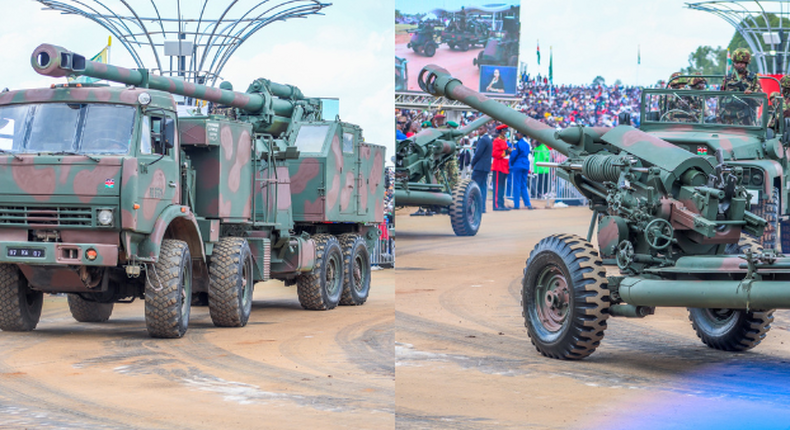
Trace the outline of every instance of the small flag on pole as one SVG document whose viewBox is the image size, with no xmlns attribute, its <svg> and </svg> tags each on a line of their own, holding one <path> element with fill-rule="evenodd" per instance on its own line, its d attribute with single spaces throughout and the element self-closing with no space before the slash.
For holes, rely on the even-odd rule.
<svg viewBox="0 0 790 430">
<path fill-rule="evenodd" d="M 730 49 L 728 47 L 727 52 L 727 57 L 726 64 L 725 75 L 729 75 L 731 73 L 732 65 L 732 61 L 730 53 Z"/>
<path fill-rule="evenodd" d="M 640 65 L 641 63 L 641 45 L 638 45 L 638 58 L 637 56 L 638 63 L 636 64 Z"/>
<path fill-rule="evenodd" d="M 537 42 L 537 64 L 540 65 L 540 54 L 539 39 Z"/>
<path fill-rule="evenodd" d="M 553 86 L 553 47 L 550 46 L 550 59 L 548 71 L 549 77 L 549 81 Z"/>
<path fill-rule="evenodd" d="M 90 58 L 90 61 L 94 61 L 107 64 L 109 61 L 109 57 L 111 42 L 111 36 L 108 36 L 108 44 L 97 54 Z M 82 83 L 82 84 L 98 82 L 100 79 L 93 78 L 82 76 L 78 77 L 68 77 L 68 82 L 73 83 Z"/>
</svg>

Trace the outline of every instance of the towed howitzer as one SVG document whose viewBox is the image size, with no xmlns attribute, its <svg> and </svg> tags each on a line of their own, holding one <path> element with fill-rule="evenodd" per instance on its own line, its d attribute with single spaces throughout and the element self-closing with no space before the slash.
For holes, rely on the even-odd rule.
<svg viewBox="0 0 790 430">
<path fill-rule="evenodd" d="M 567 155 L 567 160 L 555 164 L 559 175 L 570 182 L 588 199 L 593 215 L 587 239 L 570 234 L 556 234 L 540 241 L 529 256 L 522 281 L 522 306 L 528 333 L 539 352 L 552 358 L 577 359 L 590 355 L 600 345 L 609 316 L 642 317 L 653 313 L 655 306 L 689 307 L 693 327 L 706 346 L 734 352 L 751 348 L 760 343 L 770 327 L 774 308 L 790 308 L 790 259 L 741 239 L 742 231 L 759 237 L 767 221 L 749 212 L 750 198 L 743 184 L 743 168 L 725 165 L 721 152 L 714 156 L 696 155 L 631 126 L 567 128 L 559 131 L 471 90 L 439 66 L 429 65 L 422 70 L 418 81 L 423 91 L 462 102 Z M 590 241 L 597 223 L 598 250 L 620 269 L 620 275 L 607 277 L 600 256 Z"/>
<path fill-rule="evenodd" d="M 1 157 L 8 167 L 0 173 L 0 294 L 0 327 L 3 331 L 32 331 L 39 322 L 43 293 L 67 293 L 71 314 L 79 322 L 104 322 L 110 318 L 114 304 L 144 298 L 146 326 L 151 337 L 177 338 L 187 331 L 192 298 L 208 303 L 211 319 L 217 327 L 245 326 L 251 313 L 254 283 L 277 278 L 287 285 L 296 284 L 300 304 L 306 309 L 327 310 L 340 304 L 361 305 L 367 300 L 370 286 L 370 254 L 379 232 L 375 224 L 383 222 L 384 147 L 365 143 L 359 127 L 339 120 L 322 120 L 320 99 L 305 98 L 297 88 L 257 79 L 246 93 L 228 91 L 92 61 L 60 47 L 44 44 L 35 49 L 30 59 L 35 71 L 51 77 L 82 76 L 125 83 L 127 87 L 76 83 L 54 85 L 45 89 L 0 92 Z M 179 117 L 174 94 L 202 99 L 237 109 L 237 119 L 215 114 Z"/>
<path fill-rule="evenodd" d="M 395 180 L 395 206 L 420 206 L 447 212 L 450 216 L 453 229 L 457 236 L 474 236 L 479 230 L 484 202 L 481 191 L 475 182 L 468 179 L 464 179 L 453 185 L 444 168 L 449 162 L 457 157 L 458 140 L 488 123 L 492 119 L 484 116 L 459 129 L 447 128 L 427 128 L 409 138 L 397 142 Z"/>
</svg>

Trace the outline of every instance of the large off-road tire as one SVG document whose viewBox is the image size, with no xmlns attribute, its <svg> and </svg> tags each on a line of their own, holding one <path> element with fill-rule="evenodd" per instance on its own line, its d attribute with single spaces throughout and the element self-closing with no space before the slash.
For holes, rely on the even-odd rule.
<svg viewBox="0 0 790 430">
<path fill-rule="evenodd" d="M 483 204 L 481 191 L 477 183 L 469 179 L 463 179 L 454 188 L 452 193 L 453 201 L 449 208 L 449 213 L 453 230 L 457 236 L 474 236 L 478 231 L 481 223 Z"/>
<path fill-rule="evenodd" d="M 753 348 L 763 340 L 770 329 L 774 310 L 754 311 L 706 308 L 689 308 L 689 318 L 696 333 L 703 343 L 711 348 L 727 351 L 742 351 Z M 725 252 L 732 255 L 743 255 L 748 248 L 755 252 L 760 252 L 764 249 L 757 240 L 744 234 L 737 244 L 731 244 L 727 245 Z"/>
<path fill-rule="evenodd" d="M 335 308 L 339 303 L 343 290 L 343 254 L 337 239 L 333 236 L 328 234 L 318 234 L 312 237 L 316 245 L 316 265 L 310 272 L 300 275 L 296 278 L 298 298 L 303 308 L 311 310 L 327 310 Z"/>
<path fill-rule="evenodd" d="M 26 279 L 15 265 L 5 264 L 0 264 L 0 330 L 7 331 L 32 331 L 39 322 L 43 303 L 43 292 L 33 290 L 29 287 Z"/>
<path fill-rule="evenodd" d="M 760 200 L 760 203 L 751 207 L 750 211 L 755 214 L 763 218 L 767 221 L 763 234 L 758 240 L 765 249 L 777 249 L 778 228 L 780 204 L 779 189 L 775 187 L 772 190 L 771 198 L 767 200 Z"/>
<path fill-rule="evenodd" d="M 247 239 L 234 237 L 221 238 L 214 248 L 209 269 L 210 274 L 209 297 L 209 312 L 214 325 L 220 327 L 244 327 L 248 321 L 252 306 L 252 295 L 254 286 L 253 275 L 253 264 L 251 251 Z"/>
<path fill-rule="evenodd" d="M 744 351 L 755 347 L 763 340 L 770 329 L 770 325 L 773 321 L 773 310 L 760 311 L 756 310 L 752 311 L 724 309 L 689 308 L 689 318 L 698 337 L 710 348 L 727 351 Z"/>
<path fill-rule="evenodd" d="M 523 314 L 529 337 L 539 352 L 548 357 L 560 359 L 581 359 L 593 353 L 603 338 L 607 323 L 610 298 L 606 282 L 606 272 L 602 262 L 592 244 L 573 234 L 558 234 L 542 239 L 532 251 L 527 262 L 522 283 L 522 300 Z"/>
<path fill-rule="evenodd" d="M 429 57 L 433 57 L 435 54 L 437 47 L 434 43 L 426 43 L 423 48 L 423 52 L 425 56 Z"/>
<path fill-rule="evenodd" d="M 150 336 L 157 338 L 181 338 L 187 330 L 191 304 L 192 280 L 192 265 L 190 252 L 186 243 L 179 240 L 165 239 L 162 244 L 158 261 L 148 268 L 145 293 L 145 313 L 146 325 Z"/>
<path fill-rule="evenodd" d="M 87 300 L 77 294 L 68 294 L 67 299 L 70 311 L 75 320 L 79 322 L 86 322 L 95 323 L 106 322 L 110 317 L 113 311 L 114 303 L 103 303 Z"/>
<path fill-rule="evenodd" d="M 340 301 L 340 305 L 361 305 L 365 303 L 369 295 L 371 279 L 371 272 L 370 255 L 365 240 L 360 236 L 356 234 L 344 234 L 339 237 L 339 241 L 343 254 L 343 268 L 344 272 L 343 277 L 344 281 L 343 285 L 343 289 Z"/>
</svg>

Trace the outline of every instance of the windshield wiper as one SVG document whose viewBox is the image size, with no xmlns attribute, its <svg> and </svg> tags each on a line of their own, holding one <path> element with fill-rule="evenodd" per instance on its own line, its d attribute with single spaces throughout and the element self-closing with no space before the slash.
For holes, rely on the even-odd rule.
<svg viewBox="0 0 790 430">
<path fill-rule="evenodd" d="M 50 153 L 50 155 L 79 155 L 84 156 L 89 159 L 97 163 L 98 163 L 102 160 L 99 159 L 84 153 L 80 153 L 67 151 L 60 151 L 56 152 Z"/>
<path fill-rule="evenodd" d="M 6 154 L 10 154 L 16 159 L 21 161 L 24 159 L 16 153 L 15 152 L 4 149 L 0 149 L 0 153 Z"/>
</svg>

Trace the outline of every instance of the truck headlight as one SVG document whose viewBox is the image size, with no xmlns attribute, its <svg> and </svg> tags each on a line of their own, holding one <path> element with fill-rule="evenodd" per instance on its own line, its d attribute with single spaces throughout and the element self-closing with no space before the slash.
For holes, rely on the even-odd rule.
<svg viewBox="0 0 790 430">
<path fill-rule="evenodd" d="M 109 209 L 103 209 L 98 212 L 98 220 L 99 224 L 106 226 L 108 226 L 112 224 L 113 220 L 113 211 Z"/>
</svg>

